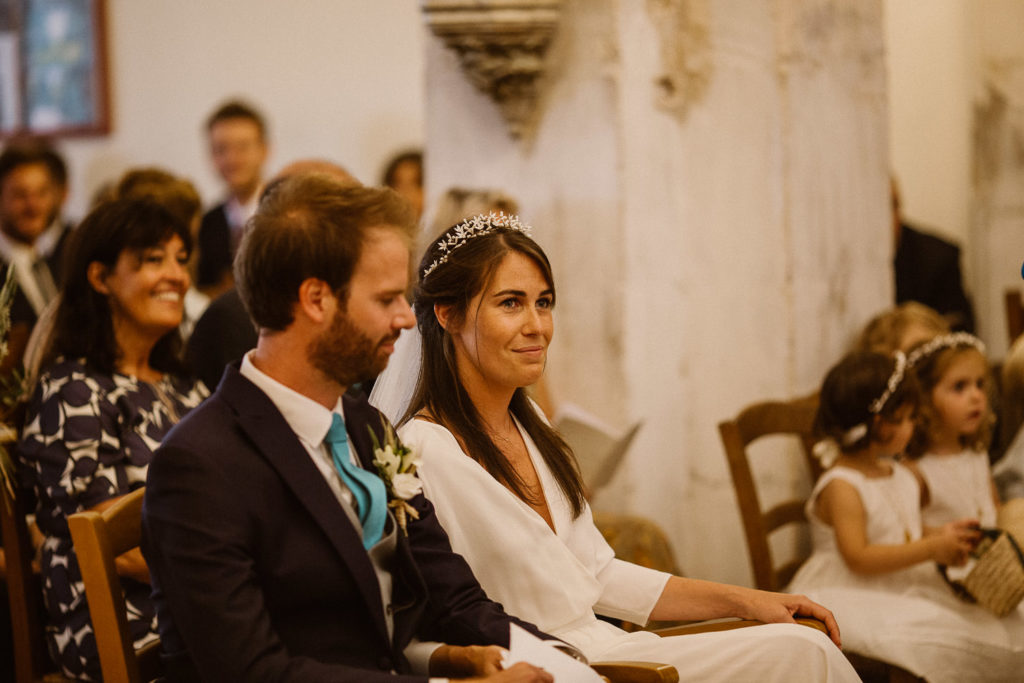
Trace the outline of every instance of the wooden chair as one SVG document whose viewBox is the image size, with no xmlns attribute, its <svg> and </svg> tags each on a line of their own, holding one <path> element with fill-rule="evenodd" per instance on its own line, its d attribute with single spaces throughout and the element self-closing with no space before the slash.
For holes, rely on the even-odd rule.
<svg viewBox="0 0 1024 683">
<path fill-rule="evenodd" d="M 1004 293 L 1004 300 L 1009 340 L 1010 345 L 1022 334 L 1024 334 L 1024 300 L 1020 289 L 1007 289 Z"/>
<path fill-rule="evenodd" d="M 804 532 L 808 524 L 804 510 L 805 499 L 791 499 L 783 501 L 763 512 L 751 467 L 749 446 L 763 437 L 782 435 L 796 436 L 811 482 L 816 481 L 822 471 L 822 466 L 812 451 L 815 440 L 813 428 L 819 397 L 815 395 L 787 401 L 768 401 L 755 404 L 743 409 L 736 418 L 718 424 L 733 481 L 740 510 L 756 587 L 763 590 L 778 591 L 786 586 L 809 554 L 809 544 L 795 546 L 792 558 L 777 564 L 769 540 L 775 532 L 797 525 Z M 918 679 L 902 668 L 847 651 L 847 656 L 864 681 L 913 681 Z"/>
<path fill-rule="evenodd" d="M 138 546 L 141 538 L 141 513 L 144 488 L 140 488 L 124 497 L 103 512 L 86 511 L 70 515 L 68 521 L 85 588 L 104 681 L 108 683 L 139 683 L 159 677 L 159 641 L 155 641 L 136 652 L 127 624 L 127 611 L 121 584 L 115 565 L 116 557 Z"/>
<path fill-rule="evenodd" d="M 39 574 L 32 566 L 34 553 L 26 518 L 25 504 L 22 498 L 0 483 L 0 528 L 2 532 L 6 565 L 6 579 L 13 636 L 15 682 L 20 683 L 70 683 L 71 679 L 54 672 L 46 647 L 44 627 L 41 618 L 41 587 Z"/>
<path fill-rule="evenodd" d="M 741 514 L 756 586 L 765 590 L 778 590 L 787 585 L 806 557 L 806 553 L 801 553 L 777 567 L 770 546 L 770 538 L 778 530 L 793 524 L 806 524 L 803 500 L 786 500 L 763 512 L 748 457 L 747 447 L 756 440 L 773 435 L 792 435 L 798 438 L 812 481 L 816 480 L 823 468 L 813 455 L 813 426 L 818 399 L 815 395 L 787 402 L 773 401 L 755 404 L 745 409 L 734 419 L 720 423 L 719 428 L 733 481 Z"/>
</svg>

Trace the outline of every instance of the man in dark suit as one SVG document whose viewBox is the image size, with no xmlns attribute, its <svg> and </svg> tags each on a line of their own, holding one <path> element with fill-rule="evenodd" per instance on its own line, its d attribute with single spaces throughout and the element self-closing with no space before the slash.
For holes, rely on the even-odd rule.
<svg viewBox="0 0 1024 683">
<path fill-rule="evenodd" d="M 232 261 L 247 221 L 255 212 L 263 179 L 263 167 L 268 155 L 266 124 L 262 115 L 252 105 L 236 100 L 224 103 L 207 119 L 207 132 L 211 157 L 218 173 L 224 181 L 227 189 L 227 198 L 203 215 L 199 230 L 197 244 L 199 255 L 196 287 L 205 293 L 214 297 L 230 286 Z"/>
<path fill-rule="evenodd" d="M 400 524 L 360 476 L 382 489 L 373 464 L 375 443 L 384 443 L 391 425 L 363 399 L 343 396 L 348 385 L 384 369 L 399 332 L 415 322 L 405 298 L 413 224 L 407 206 L 391 191 L 341 185 L 324 175 L 308 174 L 286 178 L 266 195 L 245 237 L 236 268 L 239 292 L 260 332 L 256 348 L 226 371 L 215 394 L 178 424 L 166 438 L 150 465 L 143 515 L 143 550 L 151 573 L 169 681 L 425 681 L 427 674 L 447 676 L 485 675 L 492 681 L 551 681 L 546 673 L 523 663 L 499 672 L 499 645 L 507 647 L 511 618 L 485 596 L 462 557 L 453 553 L 428 501 L 419 493 L 407 500 L 417 513 Z M 337 452 L 338 428 L 348 438 L 345 454 Z M 383 530 L 372 522 L 375 510 L 384 514 Z"/>
<path fill-rule="evenodd" d="M 920 231 L 906 224 L 900 210 L 900 197 L 897 183 L 894 179 L 891 184 L 895 248 L 893 261 L 895 284 L 895 296 L 897 305 L 911 300 L 927 305 L 943 316 L 954 330 L 974 332 L 974 317 L 972 305 L 963 288 L 960 264 L 960 247 L 932 234 Z"/>
</svg>

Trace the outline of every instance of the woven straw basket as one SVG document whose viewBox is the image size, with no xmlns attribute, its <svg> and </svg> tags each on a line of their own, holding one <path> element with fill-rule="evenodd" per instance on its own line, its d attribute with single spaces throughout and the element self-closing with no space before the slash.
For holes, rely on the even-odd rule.
<svg viewBox="0 0 1024 683">
<path fill-rule="evenodd" d="M 1014 610 L 1024 597 L 1024 561 L 1019 542 L 1024 540 L 1024 498 L 1009 502 L 1000 509 L 997 530 L 988 530 L 979 547 L 979 554 L 975 566 L 959 586 L 980 605 L 1002 618 Z"/>
</svg>

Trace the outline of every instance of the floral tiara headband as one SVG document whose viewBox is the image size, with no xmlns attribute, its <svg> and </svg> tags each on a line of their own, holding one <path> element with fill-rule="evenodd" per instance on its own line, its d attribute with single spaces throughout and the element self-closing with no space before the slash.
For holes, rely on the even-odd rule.
<svg viewBox="0 0 1024 683">
<path fill-rule="evenodd" d="M 423 272 L 421 279 L 424 280 L 439 266 L 446 263 L 451 253 L 471 239 L 492 233 L 499 228 L 504 228 L 520 232 L 528 236 L 532 236 L 532 227 L 521 222 L 518 217 L 496 212 L 492 212 L 488 214 L 481 214 L 465 220 L 451 229 L 436 243 L 441 255 L 430 264 Z"/>
<path fill-rule="evenodd" d="M 941 335 L 936 337 L 914 350 L 908 358 L 908 365 L 912 368 L 925 358 L 944 348 L 967 346 L 973 347 L 984 355 L 987 348 L 979 338 L 966 332 L 956 332 L 949 334 Z"/>
<path fill-rule="evenodd" d="M 886 388 L 881 395 L 869 405 L 869 411 L 872 415 L 876 415 L 880 413 L 889 399 L 899 386 L 904 379 L 905 373 L 910 364 L 906 355 L 901 351 L 897 350 L 894 354 L 895 367 L 887 382 Z"/>
<path fill-rule="evenodd" d="M 868 408 L 870 415 L 878 415 L 903 381 L 910 364 L 906 355 L 901 351 L 894 352 L 895 367 L 887 381 L 885 389 L 879 397 L 875 399 L 869 404 Z M 823 466 L 829 467 L 839 455 L 835 440 L 829 438 L 816 443 L 813 448 L 813 452 L 822 462 Z M 842 434 L 840 441 L 842 446 L 851 446 L 866 436 L 869 430 L 868 422 L 862 422 L 855 425 Z"/>
</svg>

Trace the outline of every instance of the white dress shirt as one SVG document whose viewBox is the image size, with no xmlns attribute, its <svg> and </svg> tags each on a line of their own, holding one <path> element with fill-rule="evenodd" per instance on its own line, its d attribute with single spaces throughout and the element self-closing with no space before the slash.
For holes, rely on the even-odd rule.
<svg viewBox="0 0 1024 683">
<path fill-rule="evenodd" d="M 15 278 L 20 289 L 25 295 L 37 317 L 41 314 L 46 305 L 57 295 L 57 289 L 49 269 L 42 256 L 35 247 L 14 240 L 0 231 L 0 254 L 5 262 L 15 267 Z M 40 263 L 38 270 L 33 267 Z"/>
</svg>

